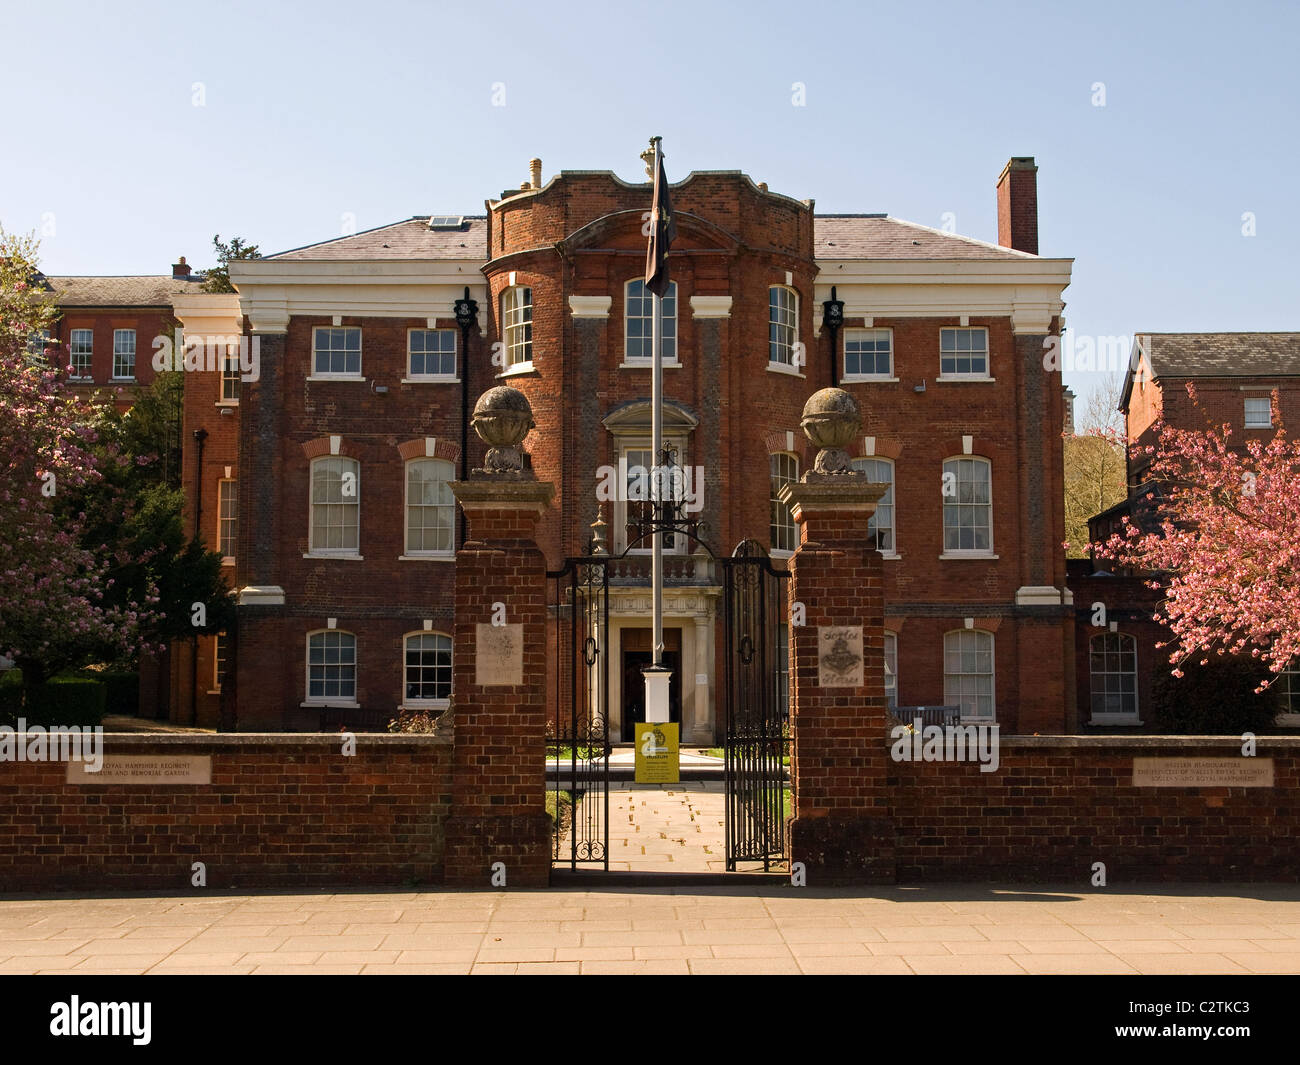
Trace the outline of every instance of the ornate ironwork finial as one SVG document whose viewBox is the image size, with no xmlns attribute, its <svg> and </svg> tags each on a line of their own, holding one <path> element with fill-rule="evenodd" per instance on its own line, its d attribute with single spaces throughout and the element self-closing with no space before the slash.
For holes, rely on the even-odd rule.
<svg viewBox="0 0 1300 1065">
<path fill-rule="evenodd" d="M 649 147 L 639 155 L 645 164 L 647 176 L 653 181 L 655 177 L 654 166 L 657 145 L 663 138 L 659 136 L 652 136 L 650 139 Z"/>
<path fill-rule="evenodd" d="M 598 507 L 597 519 L 590 526 L 593 531 L 591 542 L 590 554 L 601 555 L 607 554 L 607 544 L 605 531 L 607 527 L 604 517 L 604 504 L 600 503 Z"/>
</svg>

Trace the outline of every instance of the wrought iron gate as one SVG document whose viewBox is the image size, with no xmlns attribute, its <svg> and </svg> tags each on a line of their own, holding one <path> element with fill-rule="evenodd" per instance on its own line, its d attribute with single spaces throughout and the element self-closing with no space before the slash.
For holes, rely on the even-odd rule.
<svg viewBox="0 0 1300 1065">
<path fill-rule="evenodd" d="M 787 772 L 790 747 L 786 584 L 789 574 L 775 569 L 763 547 L 754 540 L 743 541 L 730 558 L 719 560 L 724 578 L 724 682 L 725 842 L 727 871 L 735 871 L 739 862 L 762 862 L 764 872 L 789 860 L 785 817 L 793 802 Z"/>
<path fill-rule="evenodd" d="M 547 728 L 547 808 L 552 817 L 552 864 L 609 869 L 609 775 L 608 684 L 609 580 L 607 555 L 570 558 L 559 571 L 548 572 L 548 657 L 553 686 Z"/>
</svg>

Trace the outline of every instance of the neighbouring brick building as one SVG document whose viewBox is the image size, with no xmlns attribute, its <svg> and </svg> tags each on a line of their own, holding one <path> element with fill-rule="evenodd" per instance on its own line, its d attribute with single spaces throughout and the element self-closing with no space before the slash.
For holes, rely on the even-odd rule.
<svg viewBox="0 0 1300 1065">
<path fill-rule="evenodd" d="M 1126 458 L 1128 498 L 1089 520 L 1090 539 L 1096 543 L 1123 529 L 1123 518 L 1141 521 L 1150 516 L 1142 505 L 1148 491 L 1160 489 L 1148 476 L 1150 458 L 1141 450 L 1158 442 L 1158 422 L 1189 431 L 1229 424 L 1236 447 L 1242 451 L 1250 440 L 1268 441 L 1276 434 L 1271 397 L 1277 391 L 1283 424 L 1300 424 L 1300 333 L 1154 333 L 1137 335 L 1119 403 L 1131 445 Z M 1071 562 L 1070 586 L 1076 606 L 1077 697 L 1081 725 L 1142 728 L 1151 725 L 1144 709 L 1150 705 L 1152 678 L 1160 671 L 1169 669 L 1169 651 L 1155 645 L 1173 638 L 1169 630 L 1151 619 L 1160 594 L 1146 586 L 1143 575 L 1086 560 Z M 1278 681 L 1286 708 L 1277 721 L 1281 725 L 1300 726 L 1300 671 L 1287 671 Z M 1105 626 L 1092 625 L 1098 604 L 1105 607 Z M 1186 389 L 1195 386 L 1195 404 Z"/>
<path fill-rule="evenodd" d="M 452 682 L 455 554 L 463 532 L 448 485 L 482 460 L 482 444 L 464 431 L 463 404 L 502 382 L 527 395 L 538 425 L 526 442 L 537 478 L 555 483 L 554 504 L 538 524 L 538 542 L 552 566 L 587 549 L 598 515 L 607 523 L 609 551 L 622 553 L 638 501 L 603 498 L 601 487 L 650 463 L 650 304 L 642 286 L 650 189 L 603 171 L 564 171 L 543 185 L 537 160 L 527 183 L 488 202 L 485 216 L 423 216 L 229 267 L 237 296 L 188 296 L 175 305 L 188 336 L 245 334 L 257 356 L 256 379 L 233 384 L 210 370 L 191 375 L 185 399 L 186 476 L 206 541 L 231 546 L 230 575 L 240 597 L 238 632 L 200 643 L 197 692 L 178 690 L 173 705 L 194 708 L 196 721 L 245 729 L 381 728 L 403 706 L 443 706 Z M 702 471 L 704 537 L 720 554 L 753 537 L 781 561 L 796 547 L 797 528 L 777 495 L 811 463 L 798 420 L 808 395 L 836 381 L 857 399 L 866 425 L 853 450 L 857 465 L 891 487 L 872 523 L 883 563 L 888 697 L 902 706 L 961 702 L 972 718 L 999 721 L 1007 731 L 1061 733 L 1075 728 L 1074 609 L 1066 583 L 1062 491 L 1063 388 L 1043 366 L 1044 338 L 1058 334 L 1072 260 L 1039 258 L 1034 160 L 1012 158 L 997 182 L 999 246 L 875 214 L 817 215 L 813 202 L 777 194 L 738 171 L 693 172 L 672 187 L 677 226 L 666 320 L 664 432 L 681 465 Z M 714 741 L 720 668 L 719 587 L 708 557 L 683 539 L 670 546 L 665 594 L 666 662 L 674 671 L 672 706 L 686 742 Z M 634 550 L 616 565 L 611 591 L 611 719 L 615 738 L 643 710 L 639 669 L 649 657 L 649 557 Z M 452 305 L 468 291 L 479 312 L 468 333 L 458 329 Z M 843 303 L 843 328 L 823 327 L 823 305 L 833 295 Z"/>
</svg>

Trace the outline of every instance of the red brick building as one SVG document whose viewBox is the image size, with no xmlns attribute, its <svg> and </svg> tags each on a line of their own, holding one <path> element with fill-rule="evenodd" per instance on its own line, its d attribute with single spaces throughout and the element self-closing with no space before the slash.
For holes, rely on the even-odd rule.
<svg viewBox="0 0 1300 1065">
<path fill-rule="evenodd" d="M 1277 390 L 1283 423 L 1300 423 L 1300 333 L 1151 333 L 1137 336 L 1118 407 L 1125 417 L 1126 435 L 1134 442 L 1127 455 L 1128 499 L 1089 520 L 1090 538 L 1095 543 L 1121 530 L 1124 518 L 1143 520 L 1142 500 L 1150 490 L 1160 491 L 1148 476 L 1149 458 L 1140 450 L 1156 443 L 1158 421 L 1186 431 L 1227 424 L 1240 451 L 1250 440 L 1270 441 L 1276 432 L 1270 396 Z M 1150 724 L 1143 709 L 1150 705 L 1151 681 L 1160 670 L 1169 670 L 1169 651 L 1155 646 L 1172 638 L 1168 629 L 1151 621 L 1159 594 L 1145 585 L 1143 575 L 1084 562 L 1072 566 L 1070 585 L 1076 604 L 1077 697 L 1082 725 L 1141 728 Z M 1287 708 L 1277 721 L 1281 725 L 1300 726 L 1300 673 L 1287 672 L 1278 683 Z M 1106 608 L 1104 625 L 1093 624 L 1098 605 Z M 1186 389 L 1195 385 L 1195 404 Z"/>
<path fill-rule="evenodd" d="M 624 552 L 638 501 L 607 497 L 650 458 L 649 303 L 642 288 L 649 189 L 606 172 L 565 171 L 543 184 L 537 160 L 527 183 L 488 203 L 486 216 L 424 216 L 229 267 L 238 297 L 195 297 L 177 308 L 188 335 L 246 333 L 258 365 L 231 398 L 216 373 L 186 389 L 186 447 L 205 429 L 203 460 L 187 457 L 186 478 L 201 476 L 204 533 L 227 538 L 240 604 L 238 631 L 222 643 L 220 657 L 232 664 L 216 697 L 217 649 L 200 650 L 199 720 L 247 729 L 381 728 L 402 706 L 440 706 L 450 692 L 455 551 L 463 532 L 447 483 L 482 461 L 482 444 L 463 430 L 463 403 L 504 382 L 527 394 L 538 426 L 525 443 L 538 479 L 555 483 L 554 506 L 538 525 L 538 540 L 552 566 L 586 550 L 602 513 L 611 553 Z M 1000 722 L 1008 731 L 1064 732 L 1074 728 L 1074 613 L 1064 574 L 1060 381 L 1043 367 L 1044 338 L 1057 334 L 1072 261 L 1037 257 L 1036 170 L 1032 159 L 1012 159 L 998 180 L 999 246 L 878 215 L 816 215 L 813 202 L 776 194 L 737 171 L 692 173 L 672 187 L 678 232 L 670 263 L 675 287 L 665 305 L 665 439 L 694 476 L 708 543 L 721 554 L 753 537 L 781 561 L 795 548 L 795 526 L 777 494 L 811 462 L 798 421 L 808 395 L 835 382 L 853 394 L 865 416 L 857 463 L 892 486 L 873 523 L 884 564 L 890 698 L 902 705 L 961 703 L 969 717 Z M 686 742 L 712 743 L 717 729 L 720 588 L 707 556 L 682 538 L 670 546 L 665 604 L 667 662 L 675 671 L 672 705 Z M 611 593 L 611 720 L 615 736 L 641 712 L 640 668 L 649 652 L 649 567 L 635 548 L 617 566 Z M 452 306 L 466 291 L 478 304 L 477 325 L 463 335 Z M 843 304 L 843 328 L 822 325 L 831 291 Z"/>
</svg>

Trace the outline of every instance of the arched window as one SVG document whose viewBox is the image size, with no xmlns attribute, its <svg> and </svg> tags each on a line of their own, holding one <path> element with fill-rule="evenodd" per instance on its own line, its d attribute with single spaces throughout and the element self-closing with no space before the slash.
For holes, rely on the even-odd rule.
<svg viewBox="0 0 1300 1065">
<path fill-rule="evenodd" d="M 319 703 L 356 702 L 356 637 L 350 632 L 336 630 L 324 630 L 308 634 L 307 644 L 307 702 Z"/>
<path fill-rule="evenodd" d="M 625 289 L 625 362 L 650 361 L 653 357 L 652 340 L 653 318 L 653 294 L 646 290 L 643 279 L 638 278 L 628 282 Z M 662 358 L 664 363 L 677 363 L 677 323 L 676 306 L 677 282 L 670 282 L 669 289 L 662 301 Z"/>
<path fill-rule="evenodd" d="M 944 553 L 992 553 L 991 463 L 986 459 L 975 457 L 962 457 L 947 460 L 943 464 L 942 488 L 944 545 Z"/>
<path fill-rule="evenodd" d="M 1092 637 L 1090 641 L 1090 675 L 1091 709 L 1094 718 L 1103 715 L 1123 715 L 1136 718 L 1138 710 L 1137 701 L 1136 640 L 1128 634 L 1105 632 Z"/>
<path fill-rule="evenodd" d="M 994 689 L 994 642 L 992 633 L 973 629 L 960 629 L 944 635 L 944 700 L 946 705 L 960 705 L 963 720 L 993 721 L 995 714 Z"/>
<path fill-rule="evenodd" d="M 893 460 L 873 457 L 852 459 L 851 464 L 854 469 L 864 473 L 871 482 L 885 483 L 890 487 L 877 503 L 876 508 L 868 523 L 868 537 L 870 544 L 883 554 L 896 554 L 894 491 L 895 468 Z"/>
<path fill-rule="evenodd" d="M 772 550 L 792 552 L 798 548 L 798 530 L 793 518 L 790 506 L 780 500 L 781 488 L 798 480 L 798 459 L 793 454 L 775 453 L 770 456 L 770 542 Z"/>
<path fill-rule="evenodd" d="M 311 553 L 357 554 L 359 550 L 359 463 L 354 459 L 338 456 L 316 458 L 311 465 L 311 518 L 309 544 Z"/>
<path fill-rule="evenodd" d="M 503 291 L 501 299 L 501 318 L 507 368 L 532 362 L 532 315 L 533 309 L 531 287 L 513 286 Z"/>
<path fill-rule="evenodd" d="M 798 295 L 794 290 L 783 286 L 772 286 L 769 290 L 769 360 L 771 364 L 795 368 L 795 346 L 798 340 Z"/>
<path fill-rule="evenodd" d="M 452 644 L 450 636 L 443 633 L 424 631 L 406 635 L 404 639 L 404 670 L 403 699 L 406 704 L 426 704 L 444 702 L 450 697 L 452 686 Z"/>
<path fill-rule="evenodd" d="M 455 551 L 455 505 L 449 482 L 455 479 L 455 466 L 449 461 L 432 458 L 421 458 L 406 463 L 406 528 L 405 551 L 406 555 L 449 555 Z"/>
<path fill-rule="evenodd" d="M 897 636 L 894 632 L 885 631 L 883 635 L 884 683 L 887 705 L 891 709 L 896 709 L 898 705 L 897 660 Z"/>
</svg>

